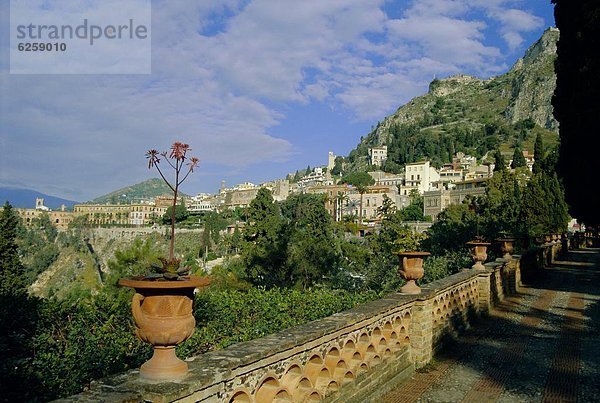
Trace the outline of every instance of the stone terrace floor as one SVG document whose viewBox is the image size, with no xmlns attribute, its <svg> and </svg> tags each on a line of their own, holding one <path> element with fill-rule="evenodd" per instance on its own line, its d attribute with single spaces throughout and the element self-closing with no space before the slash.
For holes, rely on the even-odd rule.
<svg viewBox="0 0 600 403">
<path fill-rule="evenodd" d="M 398 385 L 381 399 L 384 403 L 413 402 L 600 402 L 600 249 L 582 249 L 572 251 L 548 269 L 543 279 L 521 290 L 517 296 L 506 299 L 493 310 L 490 315 L 436 356 L 430 365 L 416 373 L 411 379 Z"/>
</svg>

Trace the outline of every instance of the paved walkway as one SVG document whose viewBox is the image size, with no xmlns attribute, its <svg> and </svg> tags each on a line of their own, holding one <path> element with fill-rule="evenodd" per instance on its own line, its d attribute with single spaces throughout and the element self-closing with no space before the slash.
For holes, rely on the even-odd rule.
<svg viewBox="0 0 600 403">
<path fill-rule="evenodd" d="M 489 319 L 483 321 L 434 359 L 433 363 L 384 396 L 383 403 L 415 402 L 600 402 L 600 249 L 584 249 L 570 252 L 566 258 L 548 269 L 548 275 L 539 283 L 523 289 L 519 295 L 507 299 L 492 312 Z"/>
</svg>

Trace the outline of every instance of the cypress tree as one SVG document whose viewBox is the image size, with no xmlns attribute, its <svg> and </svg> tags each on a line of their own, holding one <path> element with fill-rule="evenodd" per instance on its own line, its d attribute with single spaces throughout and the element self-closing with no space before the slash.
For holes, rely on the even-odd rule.
<svg viewBox="0 0 600 403">
<path fill-rule="evenodd" d="M 498 172 L 503 171 L 506 169 L 506 163 L 504 158 L 502 154 L 499 149 L 497 149 L 494 154 L 494 164 L 495 164 L 494 168 L 494 172 Z"/>
<path fill-rule="evenodd" d="M 541 134 L 542 133 L 538 133 L 535 140 L 534 149 L 534 158 L 533 173 L 538 173 L 542 171 L 543 159 L 544 161 L 543 140 Z"/>
<path fill-rule="evenodd" d="M 543 235 L 549 231 L 551 219 L 550 220 L 551 212 L 551 196 L 546 192 L 545 175 L 541 174 L 535 174 L 529 181 L 523 193 L 521 213 L 521 221 L 524 226 L 526 232 L 530 237 L 534 237 Z"/>
<path fill-rule="evenodd" d="M 515 169 L 519 167 L 526 167 L 527 163 L 523 155 L 521 148 L 519 146 L 515 147 L 511 164 L 511 169 Z"/>
<path fill-rule="evenodd" d="M 6 202 L 0 214 L 0 293 L 3 295 L 15 295 L 24 292 L 26 286 L 26 282 L 24 272 L 24 268 L 20 260 L 16 240 L 20 219 L 10 204 Z"/>
</svg>

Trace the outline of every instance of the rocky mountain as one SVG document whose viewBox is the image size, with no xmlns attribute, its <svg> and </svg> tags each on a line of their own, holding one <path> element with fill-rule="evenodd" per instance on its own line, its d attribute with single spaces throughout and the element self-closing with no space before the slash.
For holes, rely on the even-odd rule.
<svg viewBox="0 0 600 403">
<path fill-rule="evenodd" d="M 172 195 L 171 189 L 166 185 L 162 179 L 158 178 L 153 178 L 143 182 L 122 188 L 91 200 L 86 203 L 128 203 L 138 201 L 142 199 L 154 198 L 158 196 L 167 195 Z M 187 195 L 180 193 L 183 197 L 187 197 Z"/>
<path fill-rule="evenodd" d="M 498 148 L 508 154 L 516 145 L 532 151 L 536 133 L 542 133 L 546 144 L 551 147 L 557 143 L 558 124 L 553 116 L 551 100 L 556 84 L 554 63 L 559 32 L 554 28 L 548 28 L 543 34 L 512 67 L 507 73 L 484 80 L 464 74 L 431 81 L 427 94 L 415 98 L 398 108 L 396 112 L 385 118 L 367 135 L 345 160 L 345 171 L 368 169 L 368 148 L 377 145 L 388 145 L 388 162 L 383 166 L 386 171 L 397 171 L 405 163 L 428 157 L 436 166 L 447 162 L 455 152 L 462 151 L 481 157 L 491 150 Z"/>
</svg>

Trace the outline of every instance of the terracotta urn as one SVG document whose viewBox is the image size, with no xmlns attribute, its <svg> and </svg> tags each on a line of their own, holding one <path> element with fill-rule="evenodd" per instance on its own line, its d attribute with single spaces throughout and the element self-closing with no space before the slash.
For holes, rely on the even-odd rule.
<svg viewBox="0 0 600 403">
<path fill-rule="evenodd" d="M 188 364 L 176 356 L 175 347 L 190 337 L 195 329 L 195 319 L 192 312 L 194 289 L 209 285 L 209 279 L 205 277 L 189 276 L 179 280 L 147 280 L 142 278 L 124 279 L 119 280 L 119 285 L 133 288 L 135 292 L 132 301 L 132 311 L 138 337 L 143 341 L 152 345 L 154 349 L 153 356 L 140 367 L 140 374 L 142 378 L 154 380 L 175 380 L 184 377 L 188 370 Z"/>
<path fill-rule="evenodd" d="M 507 237 L 503 237 L 505 238 L 499 238 L 496 240 L 500 245 L 500 249 L 503 254 L 503 258 L 507 260 L 512 260 L 512 254 L 514 250 L 514 246 L 515 238 Z"/>
<path fill-rule="evenodd" d="M 552 236 L 551 234 L 548 234 L 544 235 L 544 242 L 547 243 L 551 243 L 552 241 Z"/>
<path fill-rule="evenodd" d="M 416 281 L 422 278 L 424 274 L 423 265 L 423 259 L 431 254 L 427 252 L 394 252 L 394 254 L 398 255 L 400 260 L 399 275 L 407 282 L 401 287 L 400 292 L 404 294 L 418 294 L 421 292 L 421 288 L 416 283 Z"/>
<path fill-rule="evenodd" d="M 486 269 L 483 264 L 487 258 L 487 248 L 491 245 L 490 243 L 476 240 L 474 240 L 466 243 L 467 246 L 471 247 L 472 253 L 472 257 L 475 263 L 472 267 L 472 269 L 482 270 Z"/>
</svg>

